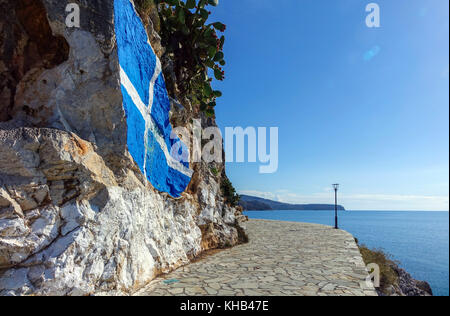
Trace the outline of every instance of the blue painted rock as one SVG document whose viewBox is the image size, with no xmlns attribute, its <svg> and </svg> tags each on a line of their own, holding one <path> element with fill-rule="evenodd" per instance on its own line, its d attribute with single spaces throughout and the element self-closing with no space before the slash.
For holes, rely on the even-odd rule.
<svg viewBox="0 0 450 316">
<path fill-rule="evenodd" d="M 169 193 L 172 197 L 179 197 L 189 184 L 193 171 L 189 169 L 189 155 L 188 150 L 178 137 L 172 133 L 172 128 L 169 121 L 170 102 L 166 88 L 160 62 L 152 48 L 146 31 L 140 18 L 137 13 L 133 4 L 128 0 L 115 0 L 115 25 L 120 67 L 120 75 L 123 98 L 123 105 L 126 112 L 128 129 L 127 134 L 129 151 L 143 173 L 153 186 L 160 191 Z M 177 148 L 179 152 L 173 152 L 172 148 Z"/>
</svg>

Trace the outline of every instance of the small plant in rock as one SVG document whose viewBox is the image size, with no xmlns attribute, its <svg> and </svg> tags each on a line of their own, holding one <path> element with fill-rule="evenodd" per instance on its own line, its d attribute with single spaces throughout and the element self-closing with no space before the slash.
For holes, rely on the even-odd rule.
<svg viewBox="0 0 450 316">
<path fill-rule="evenodd" d="M 234 207 L 234 206 L 238 206 L 241 197 L 236 193 L 236 191 L 231 182 L 225 174 L 223 174 L 221 182 L 221 186 L 222 194 L 228 204 Z"/>
<path fill-rule="evenodd" d="M 166 53 L 173 62 L 173 68 L 176 78 L 180 97 L 187 97 L 197 105 L 208 116 L 213 116 L 217 98 L 222 96 L 221 92 L 212 88 L 211 84 L 213 79 L 208 76 L 211 72 L 216 79 L 221 81 L 225 79 L 225 73 L 222 67 L 226 64 L 224 58 L 223 47 L 226 39 L 223 35 L 219 36 L 218 32 L 223 33 L 227 27 L 221 22 L 207 23 L 211 12 L 207 10 L 207 6 L 218 6 L 218 0 L 155 0 L 160 15 L 162 44 L 166 47 Z"/>
<path fill-rule="evenodd" d="M 216 176 L 220 173 L 219 172 L 215 167 L 211 167 L 210 170 L 213 175 Z"/>
</svg>

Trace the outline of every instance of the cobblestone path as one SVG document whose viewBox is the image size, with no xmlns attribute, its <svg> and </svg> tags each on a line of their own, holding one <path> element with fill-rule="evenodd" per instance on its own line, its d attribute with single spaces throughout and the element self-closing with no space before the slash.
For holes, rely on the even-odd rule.
<svg viewBox="0 0 450 316">
<path fill-rule="evenodd" d="M 321 225 L 257 220 L 251 220 L 247 225 L 250 239 L 249 243 L 216 253 L 155 280 L 136 294 L 153 296 L 188 295 L 204 296 L 208 295 L 233 296 L 287 296 L 327 296 L 331 295 L 348 296 L 377 296 L 372 285 L 366 286 L 367 272 L 352 234 Z"/>
</svg>

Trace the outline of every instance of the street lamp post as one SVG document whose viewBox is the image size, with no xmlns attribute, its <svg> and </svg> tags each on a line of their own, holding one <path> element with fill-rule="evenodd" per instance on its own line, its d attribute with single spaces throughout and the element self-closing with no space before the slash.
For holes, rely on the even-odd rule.
<svg viewBox="0 0 450 316">
<path fill-rule="evenodd" d="M 335 229 L 338 229 L 338 218 L 337 201 L 337 192 L 339 188 L 339 184 L 333 184 L 333 186 L 335 193 Z"/>
</svg>

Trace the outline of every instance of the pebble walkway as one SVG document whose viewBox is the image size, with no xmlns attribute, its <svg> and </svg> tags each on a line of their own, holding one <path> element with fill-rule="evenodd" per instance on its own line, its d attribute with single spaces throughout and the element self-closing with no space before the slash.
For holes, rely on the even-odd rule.
<svg viewBox="0 0 450 316">
<path fill-rule="evenodd" d="M 367 272 L 356 244 L 352 235 L 346 232 L 322 225 L 258 220 L 252 220 L 246 223 L 250 239 L 249 243 L 216 253 L 155 280 L 136 294 L 142 296 L 209 296 L 352 296 L 377 296 L 372 284 L 366 285 Z"/>
</svg>

